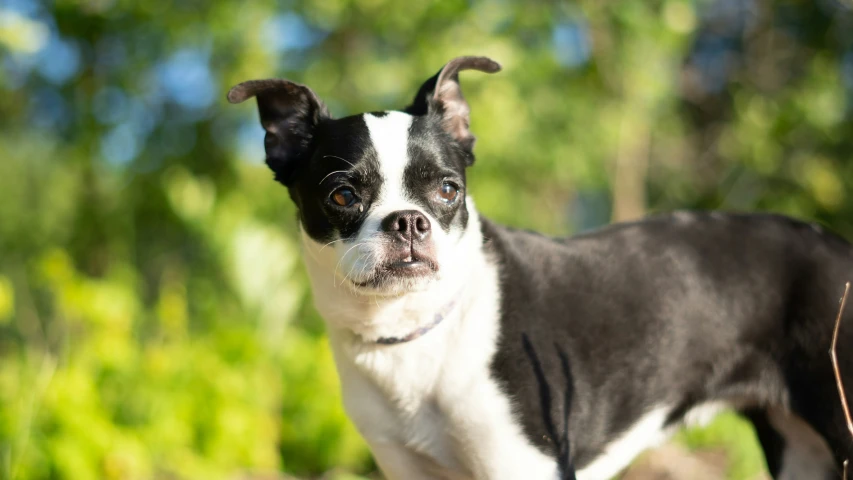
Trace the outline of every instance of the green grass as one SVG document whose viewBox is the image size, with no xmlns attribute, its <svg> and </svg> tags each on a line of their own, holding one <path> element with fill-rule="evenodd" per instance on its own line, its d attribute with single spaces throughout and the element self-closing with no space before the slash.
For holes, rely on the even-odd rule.
<svg viewBox="0 0 853 480">
<path fill-rule="evenodd" d="M 735 413 L 731 412 L 725 412 L 716 417 L 714 421 L 704 427 L 686 429 L 677 435 L 676 441 L 684 445 L 692 451 L 707 449 L 725 449 L 728 461 L 727 477 L 732 480 L 741 480 L 752 479 L 767 470 L 762 451 L 753 428 L 750 423 Z"/>
</svg>

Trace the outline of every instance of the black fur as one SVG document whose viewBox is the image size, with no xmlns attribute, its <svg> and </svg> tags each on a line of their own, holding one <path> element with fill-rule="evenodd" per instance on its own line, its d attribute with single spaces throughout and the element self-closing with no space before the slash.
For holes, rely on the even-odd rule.
<svg viewBox="0 0 853 480">
<path fill-rule="evenodd" d="M 320 123 L 312 133 L 318 141 L 314 149 L 300 162 L 298 174 L 288 186 L 292 197 L 298 207 L 300 219 L 307 234 L 318 241 L 328 242 L 340 238 L 350 238 L 355 236 L 363 222 L 370 202 L 381 193 L 382 186 L 377 155 L 369 139 L 368 130 L 362 116 L 358 115 L 336 120 L 327 120 Z M 343 186 L 353 189 L 364 207 L 360 211 L 357 204 L 350 208 L 340 208 L 329 200 L 332 193 Z"/>
<path fill-rule="evenodd" d="M 408 150 L 410 161 L 404 173 L 405 182 L 404 187 L 411 198 L 415 199 L 417 204 L 438 219 L 442 228 L 446 231 L 456 222 L 463 227 L 467 226 L 468 212 L 465 206 L 465 169 L 470 155 L 449 139 L 443 131 L 437 118 L 432 116 L 414 117 L 409 134 L 410 136 Z M 431 199 L 443 181 L 448 181 L 459 188 L 459 200 L 448 206 Z"/>
<path fill-rule="evenodd" d="M 502 338 L 491 369 L 515 400 L 528 438 L 557 458 L 563 445 L 570 445 L 575 468 L 581 469 L 600 453 L 603 447 L 637 420 L 649 408 L 660 405 L 676 405 L 669 418 L 675 423 L 690 407 L 713 400 L 787 406 L 827 439 L 839 464 L 853 453 L 837 395 L 827 352 L 840 297 L 845 283 L 853 278 L 853 249 L 847 242 L 810 225 L 779 216 L 694 213 L 682 213 L 651 218 L 641 222 L 617 225 L 561 242 L 483 222 L 485 246 L 501 267 Z M 756 421 L 770 467 L 778 471 L 781 452 L 778 437 L 754 409 L 751 418 Z M 853 373 L 853 352 L 842 352 L 842 369 Z M 844 345 L 853 343 L 853 328 L 842 332 Z M 567 376 L 561 359 L 568 357 L 571 375 Z M 853 323 L 853 311 L 846 313 L 845 323 Z"/>
<path fill-rule="evenodd" d="M 266 159 L 267 164 L 274 172 L 277 180 L 286 186 L 292 182 L 296 171 L 315 144 L 314 130 L 319 123 L 331 117 L 326 107 L 310 88 L 287 80 L 271 79 L 244 82 L 231 89 L 228 94 L 228 100 L 232 103 L 239 103 L 256 96 L 262 125 L 266 131 L 265 141 Z"/>
</svg>

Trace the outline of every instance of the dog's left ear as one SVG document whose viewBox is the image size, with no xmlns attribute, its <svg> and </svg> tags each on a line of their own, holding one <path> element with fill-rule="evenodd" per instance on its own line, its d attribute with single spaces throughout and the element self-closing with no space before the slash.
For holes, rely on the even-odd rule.
<svg viewBox="0 0 853 480">
<path fill-rule="evenodd" d="M 413 115 L 437 114 L 441 116 L 443 129 L 462 146 L 469 154 L 473 149 L 475 138 L 469 129 L 470 117 L 470 109 L 462 94 L 458 77 L 459 72 L 465 70 L 475 70 L 487 73 L 495 73 L 501 70 L 500 64 L 486 57 L 463 56 L 455 58 L 449 62 L 434 76 L 425 82 L 419 90 L 412 104 L 403 111 Z"/>
</svg>

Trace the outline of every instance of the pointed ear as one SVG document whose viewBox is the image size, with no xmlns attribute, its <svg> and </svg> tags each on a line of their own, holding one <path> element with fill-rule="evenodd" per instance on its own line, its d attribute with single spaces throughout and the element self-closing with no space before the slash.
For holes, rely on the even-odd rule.
<svg viewBox="0 0 853 480">
<path fill-rule="evenodd" d="M 292 183 L 294 173 L 300 162 L 310 151 L 314 137 L 314 130 L 321 120 L 331 118 L 326 107 L 310 88 L 290 81 L 277 79 L 255 80 L 244 82 L 232 88 L 228 93 L 227 98 L 230 103 L 239 103 L 256 96 L 262 125 L 266 132 L 265 141 L 266 163 L 274 171 L 276 180 L 287 186 Z"/>
<path fill-rule="evenodd" d="M 443 129 L 449 134 L 468 152 L 472 152 L 475 138 L 469 129 L 470 119 L 469 115 L 470 109 L 462 94 L 458 76 L 459 72 L 465 70 L 475 70 L 487 73 L 495 73 L 501 70 L 500 64 L 486 57 L 463 56 L 455 58 L 449 62 L 434 76 L 425 82 L 421 87 L 413 102 L 405 111 L 413 115 L 422 115 L 434 113 L 441 116 Z"/>
</svg>

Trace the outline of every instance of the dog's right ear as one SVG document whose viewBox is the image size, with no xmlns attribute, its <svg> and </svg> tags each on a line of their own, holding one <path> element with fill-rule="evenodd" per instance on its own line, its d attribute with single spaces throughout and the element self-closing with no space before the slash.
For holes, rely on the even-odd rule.
<svg viewBox="0 0 853 480">
<path fill-rule="evenodd" d="M 287 186 L 292 183 L 294 173 L 302 158 L 311 151 L 316 125 L 324 119 L 331 118 L 327 108 L 311 89 L 303 85 L 280 79 L 246 81 L 233 87 L 227 94 L 228 102 L 236 104 L 256 96 L 262 126 L 266 131 L 265 141 L 266 163 L 274 171 L 276 180 Z"/>
<path fill-rule="evenodd" d="M 459 72 L 467 70 L 474 70 L 486 73 L 495 73 L 501 70 L 501 65 L 495 61 L 486 57 L 464 56 L 455 58 L 446 64 L 439 72 L 424 83 L 419 90 L 412 104 L 403 110 L 409 114 L 418 116 L 429 114 L 435 114 L 440 116 L 443 129 L 466 151 L 471 154 L 469 164 L 473 161 L 472 151 L 476 137 L 469 131 L 469 106 L 462 94 L 458 76 Z"/>
</svg>

